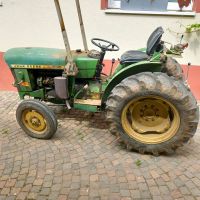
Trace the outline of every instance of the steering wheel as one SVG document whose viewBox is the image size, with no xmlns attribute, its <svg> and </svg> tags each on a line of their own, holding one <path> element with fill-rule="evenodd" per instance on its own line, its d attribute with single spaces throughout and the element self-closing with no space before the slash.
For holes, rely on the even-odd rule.
<svg viewBox="0 0 200 200">
<path fill-rule="evenodd" d="M 119 51 L 120 47 L 119 49 L 119 46 L 114 43 L 103 39 L 97 38 L 93 38 L 91 41 L 94 45 L 98 47 L 103 51 Z"/>
</svg>

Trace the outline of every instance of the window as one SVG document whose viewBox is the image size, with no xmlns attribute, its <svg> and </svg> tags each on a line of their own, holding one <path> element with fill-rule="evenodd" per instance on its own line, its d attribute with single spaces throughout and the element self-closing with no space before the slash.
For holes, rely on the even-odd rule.
<svg viewBox="0 0 200 200">
<path fill-rule="evenodd" d="M 108 8 L 120 8 L 121 6 L 121 0 L 108 0 Z"/>
<path fill-rule="evenodd" d="M 121 0 L 108 0 L 108 8 L 113 9 L 120 9 L 121 7 Z M 179 6 L 177 2 L 177 0 L 168 0 L 168 5 L 167 10 L 175 11 L 180 10 Z M 191 2 L 190 6 L 186 7 L 183 8 L 184 11 L 192 11 L 192 8 L 193 6 Z"/>
</svg>

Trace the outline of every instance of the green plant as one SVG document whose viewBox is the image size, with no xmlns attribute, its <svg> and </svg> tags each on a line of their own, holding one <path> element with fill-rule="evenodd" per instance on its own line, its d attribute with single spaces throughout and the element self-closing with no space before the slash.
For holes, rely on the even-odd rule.
<svg viewBox="0 0 200 200">
<path fill-rule="evenodd" d="M 9 133 L 9 129 L 2 129 L 1 132 L 2 135 L 5 135 Z"/>
<path fill-rule="evenodd" d="M 178 37 L 182 36 L 183 35 L 188 34 L 188 35 L 193 33 L 195 32 L 199 32 L 200 30 L 200 23 L 196 23 L 185 25 L 179 22 L 176 23 L 180 26 L 181 31 L 179 32 L 173 30 L 169 28 L 167 30 L 172 33 L 176 35 Z"/>
<path fill-rule="evenodd" d="M 142 161 L 138 159 L 135 161 L 136 166 L 140 167 L 142 163 Z"/>
<path fill-rule="evenodd" d="M 193 24 L 187 25 L 186 28 L 185 32 L 188 33 L 200 31 L 200 23 L 195 23 Z"/>
</svg>

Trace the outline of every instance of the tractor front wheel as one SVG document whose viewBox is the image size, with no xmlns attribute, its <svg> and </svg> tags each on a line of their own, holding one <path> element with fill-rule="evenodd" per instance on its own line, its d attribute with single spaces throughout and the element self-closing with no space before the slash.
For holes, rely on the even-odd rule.
<svg viewBox="0 0 200 200">
<path fill-rule="evenodd" d="M 25 133 L 34 138 L 43 139 L 48 139 L 52 137 L 55 133 L 57 129 L 57 120 L 55 114 L 49 109 L 47 105 L 37 100 L 24 100 L 24 101 L 20 103 L 18 107 L 16 112 L 16 116 L 18 123 Z"/>
<path fill-rule="evenodd" d="M 178 147 L 181 146 L 193 136 L 197 128 L 199 116 L 198 107 L 195 98 L 189 90 L 183 83 L 182 81 L 178 81 L 170 77 L 163 73 L 150 73 L 146 72 L 131 76 L 125 79 L 114 88 L 107 102 L 107 117 L 111 124 L 111 131 L 114 132 L 121 137 L 122 141 L 127 145 L 127 148 L 136 150 L 142 153 L 150 153 L 157 155 L 164 152 L 171 153 Z"/>
</svg>

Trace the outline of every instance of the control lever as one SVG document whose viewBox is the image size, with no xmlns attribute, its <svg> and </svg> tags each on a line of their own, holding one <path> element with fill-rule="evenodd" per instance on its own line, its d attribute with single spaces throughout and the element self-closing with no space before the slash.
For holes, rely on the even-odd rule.
<svg viewBox="0 0 200 200">
<path fill-rule="evenodd" d="M 183 33 L 181 36 L 180 43 L 181 44 L 184 37 Z"/>
<path fill-rule="evenodd" d="M 191 63 L 189 62 L 187 66 L 187 72 L 186 77 L 186 81 L 185 81 L 188 86 L 188 80 L 189 74 Z"/>
<path fill-rule="evenodd" d="M 112 64 L 110 72 L 110 76 L 109 74 L 110 78 L 112 76 L 113 68 L 115 63 L 115 59 L 113 57 L 112 62 Z"/>
</svg>

